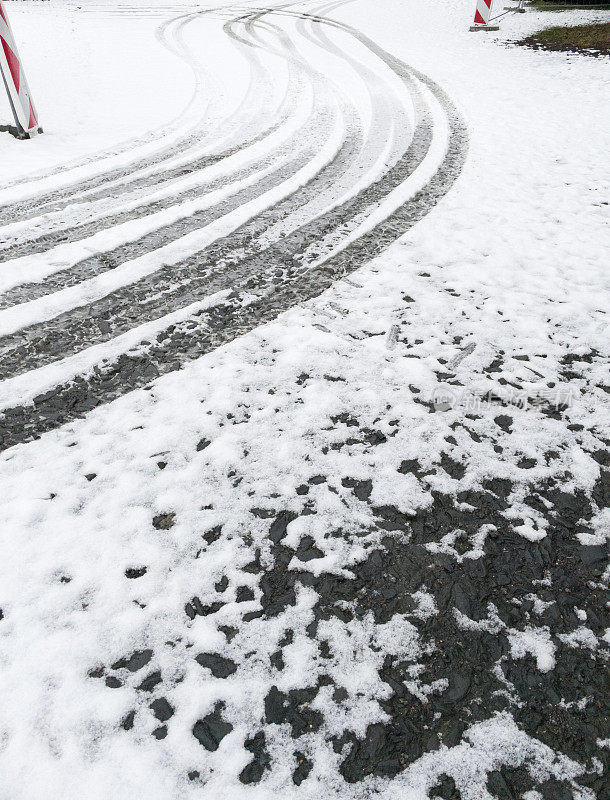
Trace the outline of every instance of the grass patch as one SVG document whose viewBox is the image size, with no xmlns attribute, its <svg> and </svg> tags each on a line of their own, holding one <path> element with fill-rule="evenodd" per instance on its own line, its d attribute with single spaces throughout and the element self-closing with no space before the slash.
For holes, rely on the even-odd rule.
<svg viewBox="0 0 610 800">
<path fill-rule="evenodd" d="M 582 52 L 594 50 L 595 54 L 610 55 L 610 22 L 568 27 L 556 26 L 545 29 L 523 39 L 520 44 L 538 49 L 571 52 Z"/>
<path fill-rule="evenodd" d="M 558 0 L 532 0 L 528 5 L 544 11 L 561 11 L 584 10 L 593 10 L 610 9 L 610 2 L 591 2 L 591 0 L 582 0 L 582 2 L 575 1 L 570 3 L 568 2 L 558 2 Z"/>
</svg>

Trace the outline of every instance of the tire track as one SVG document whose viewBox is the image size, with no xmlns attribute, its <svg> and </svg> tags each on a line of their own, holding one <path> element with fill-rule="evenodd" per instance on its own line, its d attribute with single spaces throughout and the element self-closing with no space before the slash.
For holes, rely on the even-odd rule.
<svg viewBox="0 0 610 800">
<path fill-rule="evenodd" d="M 222 126 L 224 149 L 216 149 L 199 159 L 193 161 L 194 153 L 181 157 L 177 166 L 170 170 L 170 162 L 162 162 L 146 169 L 142 178 L 132 173 L 127 181 L 107 180 L 100 191 L 85 189 L 69 196 L 59 210 L 47 210 L 36 217 L 27 217 L 4 227 L 4 242 L 0 241 L 0 249 L 4 243 L 4 257 L 9 261 L 29 254 L 46 253 L 52 246 L 68 241 L 80 241 L 119 222 L 144 217 L 170 207 L 178 200 L 186 200 L 216 189 L 219 181 L 211 181 L 212 175 L 234 180 L 246 178 L 246 174 L 238 163 L 242 159 L 253 173 L 264 168 L 263 158 L 278 160 L 287 149 L 282 137 L 293 147 L 289 140 L 295 137 L 293 122 L 298 105 L 307 89 L 302 72 L 295 70 L 292 62 L 288 62 L 288 84 L 278 107 L 269 106 L 269 93 L 259 87 L 264 71 L 249 42 L 241 38 L 236 45 L 245 50 L 251 70 L 251 78 L 244 102 Z M 227 148 L 226 129 L 231 127 L 231 122 L 240 119 L 240 131 L 232 148 Z M 253 120 L 261 121 L 261 105 L 270 107 L 262 118 L 265 126 L 252 137 Z M 121 195 L 129 192 L 123 207 L 117 208 L 117 191 Z M 42 235 L 34 236 L 41 228 L 46 230 Z M 252 97 L 260 94 L 264 94 L 255 102 Z M 7 288 L 0 280 L 0 290 Z M 41 203 L 37 203 L 36 210 L 41 211 Z M 182 186 L 193 187 L 183 191 Z"/>
<path fill-rule="evenodd" d="M 278 156 L 270 165 L 267 157 L 260 158 L 251 166 L 234 173 L 230 185 L 223 176 L 179 195 L 161 200 L 145 207 L 146 214 L 140 207 L 132 213 L 119 214 L 111 218 L 109 227 L 117 234 L 123 229 L 118 226 L 134 229 L 127 222 L 143 219 L 148 232 L 114 248 L 103 246 L 93 255 L 88 257 L 76 256 L 67 268 L 54 267 L 43 250 L 40 258 L 19 257 L 13 262 L 5 262 L 5 274 L 0 277 L 0 285 L 5 291 L 0 297 L 0 309 L 41 297 L 115 268 L 132 258 L 159 248 L 219 218 L 251 200 L 267 188 L 278 184 L 293 175 L 310 160 L 313 154 L 311 147 L 303 152 L 301 138 L 298 132 L 276 151 Z M 309 130 L 320 131 L 327 118 L 319 113 L 308 121 Z M 86 248 L 95 241 L 93 237 L 100 232 L 99 224 L 94 224 L 91 229 Z M 214 202 L 213 198 L 220 195 L 221 200 Z M 83 247 L 72 249 L 82 253 Z M 156 223 L 154 214 L 160 219 Z M 162 214 L 166 210 L 172 213 Z"/>
<path fill-rule="evenodd" d="M 345 181 L 345 175 L 342 176 L 343 168 L 338 157 L 334 164 L 315 179 L 314 183 L 304 188 L 300 196 L 283 205 L 280 214 L 285 220 L 285 229 L 277 231 L 270 238 L 286 235 L 292 227 L 297 227 L 291 216 L 295 211 L 311 204 L 311 199 L 315 199 L 317 195 L 327 196 L 329 188 L 341 188 L 341 181 Z M 106 253 L 101 257 L 94 257 L 79 265 L 75 271 L 72 267 L 50 286 L 46 284 L 32 289 L 33 296 L 41 296 L 61 287 L 63 281 L 72 286 L 83 278 L 89 277 L 89 270 L 92 264 L 93 274 L 116 267 L 121 254 L 117 251 L 113 254 Z M 11 294 L 2 303 L 2 307 L 6 307 L 13 301 L 18 299 L 23 300 L 30 289 L 26 286 Z M 248 228 L 245 232 L 246 238 L 251 238 L 258 233 Z M 186 227 L 196 228 L 198 224 L 197 218 L 193 218 Z M 367 151 L 358 153 L 360 158 L 369 159 L 370 155 Z M 347 162 L 348 141 L 342 152 Z M 380 112 L 387 112 L 387 103 L 380 106 Z M 348 155 L 353 158 L 356 146 L 353 145 Z M 241 240 L 237 245 L 238 252 L 244 250 Z M 407 128 L 407 120 L 402 120 L 401 128 Z M 175 282 L 176 274 L 172 271 L 171 281 Z M 354 161 L 357 168 L 360 162 Z M 156 247 L 160 243 L 157 238 Z M 18 271 L 22 271 L 20 263 Z M 84 269 L 81 275 L 81 265 Z M 401 137 L 406 141 L 408 137 Z M 153 242 L 156 236 L 152 236 Z"/>
<path fill-rule="evenodd" d="M 129 165 L 138 164 L 144 165 L 162 161 L 170 154 L 178 154 L 197 142 L 201 134 L 199 128 L 204 123 L 209 107 L 205 107 L 199 111 L 195 110 L 202 86 L 191 57 L 183 48 L 172 41 L 193 16 L 189 14 L 172 19 L 161 25 L 157 31 L 157 38 L 167 49 L 177 54 L 193 68 L 196 86 L 190 101 L 177 120 L 165 127 L 151 132 L 140 140 L 119 145 L 101 153 L 86 157 L 74 163 L 37 174 L 26 180 L 16 180 L 2 186 L 3 191 L 17 187 L 24 200 L 4 200 L 1 205 L 5 215 L 27 218 L 52 198 L 62 199 L 66 190 L 72 185 L 77 187 L 87 181 L 93 184 L 104 184 L 112 174 L 129 176 Z M 123 159 L 127 167 L 114 169 L 104 162 Z M 163 146 L 156 143 L 171 135 L 174 128 L 178 138 Z M 51 190 L 44 190 L 45 184 L 54 184 L 53 178 L 59 178 L 58 187 Z M 153 149 L 152 155 L 138 154 L 140 149 Z M 180 133 L 180 127 L 185 128 L 184 133 Z M 190 119 L 194 112 L 195 120 Z"/>
<path fill-rule="evenodd" d="M 425 215 L 448 190 L 461 170 L 466 148 L 466 133 L 455 109 L 440 89 L 351 27 L 315 14 L 283 9 L 261 9 L 228 22 L 224 30 L 250 33 L 251 46 L 266 46 L 270 34 L 292 64 L 308 70 L 315 90 L 325 98 L 323 109 L 344 119 L 345 134 L 336 155 L 302 186 L 257 214 L 243 225 L 181 261 L 163 266 L 141 279 L 103 295 L 93 302 L 70 307 L 0 339 L 0 407 L 5 407 L 2 423 L 2 448 L 35 437 L 162 375 L 271 319 L 294 304 L 317 296 L 338 279 L 368 262 Z M 404 130 L 405 113 L 393 94 L 367 66 L 345 52 L 321 27 L 351 35 L 398 77 L 413 102 L 417 121 L 413 136 L 393 139 L 396 157 L 363 188 L 352 185 L 357 169 L 377 163 L 384 151 L 375 131 L 371 138 L 356 110 L 335 88 L 329 97 L 328 84 L 304 59 L 283 28 L 284 20 L 297 23 L 300 36 L 350 65 L 370 91 L 378 129 L 383 126 L 383 114 L 396 118 Z M 436 170 L 427 175 L 428 163 L 437 144 L 438 108 L 446 117 L 448 144 Z M 37 291 L 53 292 L 70 278 L 67 270 Z M 122 265 L 110 255 L 105 271 L 121 271 Z M 185 222 L 195 230 L 206 221 L 189 217 Z M 222 219 L 228 208 L 216 207 L 214 220 Z M 126 352 L 117 352 L 118 337 L 124 337 Z M 26 292 L 7 296 L 13 301 L 28 297 Z M 131 242 L 125 252 L 134 252 L 138 244 Z M 412 183 L 413 191 L 398 201 Z M 155 252 L 152 238 L 146 246 Z M 306 159 L 315 154 L 310 146 Z M 72 285 L 79 289 L 78 277 Z"/>
<path fill-rule="evenodd" d="M 79 199 L 111 199 L 110 207 L 116 203 L 116 196 L 128 190 L 144 190 L 172 180 L 190 172 L 203 169 L 233 155 L 267 137 L 289 119 L 294 106 L 287 100 L 288 90 L 276 109 L 270 103 L 271 72 L 264 68 L 251 48 L 243 48 L 243 54 L 249 63 L 251 79 L 242 105 L 228 117 L 222 117 L 217 110 L 211 116 L 209 101 L 199 113 L 188 134 L 151 157 L 141 158 L 129 158 L 129 151 L 126 165 L 83 179 L 80 175 L 74 179 L 74 189 L 67 195 L 65 186 L 41 194 L 37 186 L 38 180 L 31 181 L 31 193 L 36 199 L 4 205 L 2 214 L 6 220 L 31 220 L 47 213 L 69 208 Z M 196 79 L 196 87 L 193 99 L 189 105 L 196 105 L 203 92 L 203 80 L 187 47 L 181 39 L 185 26 L 201 17 L 222 12 L 222 7 L 189 13 L 161 25 L 157 35 L 161 42 L 191 65 Z M 210 75 L 206 77 L 206 98 L 221 94 L 217 79 Z M 88 161 L 71 169 L 87 165 Z"/>
</svg>

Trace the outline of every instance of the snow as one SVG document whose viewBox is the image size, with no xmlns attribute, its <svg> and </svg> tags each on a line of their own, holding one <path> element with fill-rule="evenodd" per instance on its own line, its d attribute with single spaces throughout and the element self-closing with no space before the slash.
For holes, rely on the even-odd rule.
<svg viewBox="0 0 610 800">
<path fill-rule="evenodd" d="M 53 318 L 72 308 L 89 303 L 150 274 L 164 266 L 174 264 L 188 255 L 198 253 L 213 242 L 233 232 L 257 214 L 305 184 L 326 164 L 335 156 L 341 141 L 341 129 L 336 121 L 326 145 L 319 155 L 287 180 L 223 217 L 152 252 L 126 262 L 118 268 L 49 295 L 0 311 L 0 336 L 7 335 L 23 327 Z M 78 260 L 83 257 L 83 245 L 77 242 L 72 245 L 60 245 L 58 249 L 69 249 L 77 252 L 69 258 Z M 52 269 L 62 269 L 71 265 L 70 261 L 58 254 L 57 261 L 51 263 Z M 160 211 L 160 216 L 166 221 L 170 215 Z"/>
<path fill-rule="evenodd" d="M 424 620 L 438 614 L 438 609 L 434 600 L 434 596 L 429 593 L 422 590 L 420 590 L 412 594 L 412 597 L 417 604 L 417 608 L 413 615 Z"/>
<path fill-rule="evenodd" d="M 109 12 L 108 4 L 60 2 L 53 3 L 23 2 L 6 4 L 12 27 L 45 134 L 29 142 L 19 142 L 3 133 L 1 151 L 3 183 L 25 174 L 59 168 L 64 172 L 66 163 L 96 156 L 103 149 L 117 150 L 135 139 L 152 140 L 151 132 L 167 131 L 167 140 L 157 139 L 141 146 L 142 154 L 153 151 L 174 138 L 183 128 L 184 109 L 188 107 L 194 91 L 194 77 L 191 67 L 155 40 L 155 30 L 161 21 L 160 12 L 138 16 L 117 10 Z M 14 123 L 3 91 L 0 96 L 0 122 Z M 97 168 L 92 164 L 82 174 Z"/>
<path fill-rule="evenodd" d="M 568 352 L 607 352 L 608 171 L 603 167 L 610 144 L 607 67 L 599 60 L 504 46 L 547 22 L 552 15 L 536 13 L 504 18 L 500 34 L 469 36 L 472 1 L 452 0 L 374 3 L 358 0 L 330 13 L 359 28 L 443 86 L 468 123 L 470 152 L 464 171 L 442 203 L 382 256 L 315 299 L 156 382 L 37 440 L 0 455 L 2 574 L 0 753 L 4 797 L 19 800 L 44 797 L 186 799 L 342 798 L 353 800 L 355 791 L 336 776 L 340 758 L 324 738 L 348 730 L 364 736 L 367 726 L 386 719 L 381 702 L 390 690 L 377 673 L 386 655 L 399 656 L 414 667 L 410 693 L 422 697 L 447 687 L 419 679 L 419 658 L 429 645 L 413 623 L 438 614 L 432 594 L 413 593 L 415 611 L 387 622 L 323 620 L 318 631 L 331 650 L 323 668 L 351 697 L 341 706 L 326 687 L 313 702 L 329 716 L 323 733 L 304 736 L 303 748 L 316 755 L 312 776 L 298 788 L 290 780 L 291 739 L 284 726 L 270 726 L 267 745 L 277 769 L 267 783 L 245 788 L 236 777 L 249 759 L 242 742 L 255 729 L 271 679 L 266 664 L 289 626 L 294 632 L 278 689 L 314 684 L 323 670 L 316 643 L 307 635 L 316 593 L 303 587 L 289 611 L 242 625 L 242 613 L 259 609 L 257 581 L 243 569 L 259 547 L 264 559 L 268 523 L 251 515 L 252 508 L 297 510 L 295 488 L 317 473 L 336 477 L 336 496 L 310 488 L 319 513 L 290 523 L 287 543 L 310 534 L 325 557 L 297 564 L 302 571 L 345 577 L 376 545 L 371 516 L 341 489 L 340 477 L 371 478 L 373 502 L 395 504 L 405 515 L 429 506 L 432 491 L 456 484 L 447 476 L 432 477 L 427 487 L 395 470 L 404 457 L 433 461 L 451 431 L 464 454 L 477 454 L 460 487 L 477 487 L 489 474 L 524 484 L 518 458 L 536 458 L 529 479 L 566 475 L 566 489 L 589 491 L 600 468 L 561 421 L 510 408 L 515 434 L 504 438 L 502 459 L 485 441 L 476 447 L 464 431 L 449 429 L 475 398 L 482 416 L 471 424 L 484 435 L 498 412 L 482 401 L 493 381 L 482 369 L 501 351 L 507 356 L 500 377 L 520 381 L 531 398 L 560 382 L 561 358 Z M 157 25 L 191 9 L 189 3 L 53 3 L 10 3 L 9 12 L 46 134 L 28 143 L 0 138 L 2 204 L 121 164 L 134 136 L 143 154 L 175 141 L 199 121 L 190 99 L 218 83 L 196 85 L 192 67 L 154 38 Z M 423 800 L 444 772 L 455 779 L 465 800 L 491 800 L 485 776 L 501 765 L 524 765 L 532 774 L 573 779 L 584 768 L 521 731 L 508 712 L 469 726 L 458 745 L 425 754 L 392 781 L 365 781 L 358 796 Z M 103 295 L 229 232 L 332 159 L 344 131 L 329 129 L 324 150 L 292 182 L 193 236 L 79 286 L 0 312 L 2 335 Z M 0 407 L 26 401 L 226 297 L 224 292 L 52 365 L 0 383 Z M 177 710 L 163 744 L 150 737 L 157 723 L 129 674 L 121 692 L 87 676 L 91 669 L 148 646 L 155 650 L 154 664 L 171 686 L 166 697 Z M 96 252 L 210 200 L 202 195 L 201 202 L 101 234 L 95 242 L 58 245 L 54 258 L 30 256 L 2 265 L 3 291 L 24 271 L 37 281 L 78 260 L 90 244 Z M 548 627 L 507 628 L 492 607 L 486 620 L 474 621 L 455 608 L 456 625 L 466 631 L 505 632 L 513 659 L 534 658 L 541 673 L 553 671 L 558 647 Z M 333 449 L 343 432 L 321 424 L 346 411 L 387 435 L 395 418 L 403 427 L 377 451 Z M 589 393 L 574 392 L 567 421 L 600 431 L 606 426 L 608 403 L 592 363 Z M 203 754 L 190 729 L 222 699 L 235 727 L 216 752 Z M 440 357 L 466 387 L 440 416 L 429 414 L 408 387 L 429 399 L 436 391 Z M 438 114 L 431 159 L 376 212 L 381 216 L 418 191 L 446 146 L 445 118 Z M 214 619 L 198 616 L 182 638 L 185 603 L 197 595 L 203 604 L 216 599 L 215 584 L 224 574 L 230 578 L 229 600 Z M 480 558 L 493 526 L 483 526 L 461 552 L 455 547 L 460 530 L 427 546 L 458 561 Z M 212 679 L 192 661 L 192 649 L 236 659 L 239 672 L 224 681 Z M 516 531 L 531 543 L 545 538 L 545 528 L 518 493 L 512 499 Z M 225 70 L 213 115 L 239 106 L 241 68 Z M 556 638 L 566 646 L 596 649 L 601 643 L 585 625 Z M 594 534 L 577 533 L 581 544 L 603 544 L 608 536 L 608 515 L 601 512 L 590 521 Z M 135 706 L 144 722 L 133 736 L 119 728 L 120 721 Z M 167 532 L 151 527 L 154 515 L 175 512 L 176 524 Z M 257 599 L 238 604 L 234 593 L 249 577 Z M 227 60 L 220 36 L 200 58 Z M 204 760 L 205 786 L 186 780 L 186 773 Z M 201 535 L 222 524 L 221 538 L 205 547 Z M 105 211 L 81 198 L 81 218 Z M 241 628 L 228 645 L 217 624 Z M 127 581 L 124 570 L 146 565 L 146 575 Z M 535 615 L 552 605 L 533 595 Z M 594 20 L 596 12 L 577 12 L 570 20 Z M 184 34 L 192 47 L 199 44 L 196 28 Z M 14 181 L 32 173 L 40 177 L 22 186 Z M 558 458 L 547 464 L 543 455 L 554 447 Z M 53 213 L 31 224 L 52 226 Z M 3 230 L 18 242 L 18 224 Z M 197 453 L 202 436 L 212 443 Z M 593 433 L 583 438 L 595 450 Z M 345 537 L 324 538 L 339 529 Z"/>
<path fill-rule="evenodd" d="M 531 654 L 536 660 L 537 668 L 544 673 L 549 672 L 555 665 L 555 658 L 556 646 L 552 641 L 548 627 L 540 628 L 529 627 L 522 631 L 510 631 L 508 635 L 512 658 L 523 658 Z"/>
<path fill-rule="evenodd" d="M 6 290 L 18 285 L 25 275 L 31 281 L 39 281 L 55 272 L 74 265 L 88 255 L 107 250 L 140 237 L 165 225 L 211 207 L 272 172 L 269 168 L 241 180 L 230 182 L 221 189 L 210 191 L 195 199 L 149 215 L 142 219 L 131 220 L 95 234 L 87 239 L 86 244 L 78 241 L 61 244 L 51 250 L 51 255 L 46 252 L 5 261 L 0 289 Z M 192 172 L 184 178 L 170 181 L 168 186 L 145 196 L 146 202 L 152 202 L 169 197 L 191 188 L 202 187 L 219 178 L 230 176 L 231 171 L 252 163 L 268 154 L 269 149 L 278 148 L 307 121 L 308 104 L 304 101 L 299 113 L 262 143 L 257 143 L 209 167 Z M 102 218 L 111 210 L 113 214 L 132 210 L 144 204 L 142 196 L 128 203 L 118 204 L 115 198 L 90 203 L 82 202 L 71 209 L 71 222 L 81 217 L 84 222 Z M 36 228 L 42 233 L 49 223 L 56 223 L 66 214 L 50 212 L 30 220 L 6 226 L 5 245 L 19 242 L 19 233 Z M 184 157 L 171 162 L 186 161 Z M 153 170 L 141 170 L 145 174 Z"/>
<path fill-rule="evenodd" d="M 558 634 L 559 639 L 570 647 L 583 647 L 592 650 L 596 650 L 598 646 L 598 641 L 593 631 L 589 628 L 583 625 L 578 627 L 573 631 L 567 634 Z"/>
<path fill-rule="evenodd" d="M 410 799 L 425 797 L 425 788 L 433 786 L 439 774 L 445 773 L 454 778 L 457 784 L 464 787 L 462 794 L 466 800 L 492 800 L 492 796 L 481 779 L 481 773 L 487 773 L 501 765 L 516 766 L 526 763 L 529 772 L 549 776 L 577 776 L 580 767 L 565 757 L 555 761 L 552 750 L 521 733 L 508 714 L 498 714 L 486 722 L 472 726 L 465 736 L 465 741 L 459 745 L 450 749 L 442 748 L 439 757 L 428 754 L 407 770 L 398 784 L 403 783 L 408 791 L 410 781 L 414 784 L 415 792 L 405 795 Z"/>
<path fill-rule="evenodd" d="M 525 596 L 525 600 L 531 600 L 533 603 L 533 608 L 534 612 L 538 615 L 543 614 L 547 609 L 553 605 L 555 601 L 546 601 L 534 594 L 530 594 Z"/>
<path fill-rule="evenodd" d="M 462 630 L 477 631 L 486 631 L 493 634 L 498 632 L 506 627 L 498 615 L 498 610 L 491 602 L 488 606 L 488 613 L 487 618 L 477 621 L 472 619 L 454 607 L 453 612 L 454 616 L 458 625 Z"/>
<path fill-rule="evenodd" d="M 610 540 L 610 509 L 604 507 L 595 515 L 592 527 L 596 533 L 588 533 L 584 532 L 576 534 L 580 543 L 585 546 L 596 545 L 603 545 Z"/>
</svg>

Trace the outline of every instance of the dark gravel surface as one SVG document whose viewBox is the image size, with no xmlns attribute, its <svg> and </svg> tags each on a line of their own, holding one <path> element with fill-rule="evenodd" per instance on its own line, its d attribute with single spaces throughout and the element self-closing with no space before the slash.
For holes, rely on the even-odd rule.
<svg viewBox="0 0 610 800">
<path fill-rule="evenodd" d="M 510 512 L 521 484 L 492 476 L 475 489 L 431 492 L 432 504 L 409 513 L 373 501 L 374 480 L 316 472 L 289 497 L 267 501 L 267 507 L 253 506 L 239 525 L 263 532 L 250 545 L 254 557 L 216 580 L 214 591 L 192 597 L 184 606 L 184 630 L 175 641 L 187 641 L 198 619 L 218 625 L 227 643 L 218 650 L 189 654 L 214 686 L 246 678 L 264 654 L 252 648 L 262 629 L 278 644 L 257 667 L 268 688 L 257 697 L 243 744 L 251 759 L 238 776 L 243 784 L 258 784 L 280 767 L 266 743 L 279 731 L 285 731 L 285 746 L 292 746 L 292 782 L 297 787 L 308 778 L 321 742 L 339 756 L 338 771 L 348 786 L 370 779 L 394 779 L 422 757 L 458 746 L 469 729 L 496 715 L 510 715 L 522 732 L 582 766 L 575 778 L 556 777 L 509 757 L 487 772 L 482 783 L 496 800 L 513 800 L 535 790 L 546 800 L 575 800 L 585 788 L 596 798 L 605 797 L 610 759 L 600 742 L 608 739 L 608 647 L 601 645 L 607 625 L 607 548 L 580 544 L 576 534 L 592 533 L 592 517 L 610 502 L 610 452 L 601 449 L 592 455 L 602 470 L 590 493 L 566 491 L 558 478 L 528 482 L 524 505 L 540 511 L 547 533 L 540 541 L 528 541 L 515 530 L 523 521 Z M 422 642 L 417 655 L 382 653 L 387 647 L 371 645 L 376 675 L 386 691 L 379 702 L 386 721 L 370 723 L 362 735 L 336 730 L 336 717 L 359 701 L 341 667 L 342 650 L 361 626 L 381 628 L 398 619 L 410 619 L 413 637 Z M 424 489 L 441 474 L 464 486 L 477 462 L 476 447 L 506 448 L 513 434 L 498 423 L 496 436 L 480 436 L 480 429 L 465 418 L 449 427 L 444 451 L 437 460 L 409 458 L 397 465 L 396 474 L 411 477 Z M 338 458 L 341 452 L 370 454 L 389 445 L 392 435 L 382 419 L 374 429 L 346 412 L 330 420 L 335 441 L 333 458 L 327 447 L 310 453 L 312 463 Z M 156 672 L 130 679 L 125 670 L 138 672 L 151 661 L 150 651 L 128 654 L 110 667 L 98 666 L 90 674 L 97 679 L 137 682 L 139 691 L 160 694 L 154 712 L 173 713 L 163 694 L 172 691 L 172 679 Z M 237 724 L 235 710 L 218 701 L 211 712 L 195 722 L 191 733 L 205 751 L 215 752 Z M 323 542 L 308 535 L 295 539 L 289 526 L 312 522 L 335 494 L 353 509 L 350 529 L 327 529 Z M 350 576 L 310 571 L 338 537 L 365 544 L 367 555 L 350 568 Z M 551 631 L 554 652 L 552 668 L 541 666 L 535 652 L 515 653 L 512 637 L 527 630 Z M 457 771 L 438 769 L 429 796 L 448 800 L 474 796 Z M 306 676 L 289 679 L 291 689 L 280 689 L 295 668 L 291 649 L 302 635 L 314 643 L 316 655 Z M 226 537 L 222 525 L 206 533 L 197 555 L 212 559 Z M 316 598 L 306 619 L 298 612 L 299 597 L 311 590 Z M 205 784 L 210 776 L 204 757 L 200 766 L 189 771 L 189 779 Z M 223 613 L 243 605 L 239 623 L 223 624 Z M 138 705 L 129 719 L 134 726 L 146 724 Z M 471 458 L 464 455 L 463 437 L 477 443 Z M 249 484 L 238 479 L 235 491 L 246 496 Z M 360 529 L 353 526 L 364 510 L 369 523 Z M 585 626 L 595 645 L 577 639 Z M 458 530 L 452 546 L 437 547 Z M 300 383 L 305 391 L 311 377 L 302 374 Z"/>
</svg>

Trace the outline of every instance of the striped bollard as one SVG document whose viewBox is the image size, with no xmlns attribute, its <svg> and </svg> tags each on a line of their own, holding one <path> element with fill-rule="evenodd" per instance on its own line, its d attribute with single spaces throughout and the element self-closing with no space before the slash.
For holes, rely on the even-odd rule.
<svg viewBox="0 0 610 800">
<path fill-rule="evenodd" d="M 493 0 L 477 0 L 477 3 L 474 20 L 474 24 L 470 27 L 470 31 L 483 30 L 493 31 L 499 29 L 499 25 L 490 25 L 489 22 Z"/>
<path fill-rule="evenodd" d="M 0 0 L 0 69 L 20 138 L 30 138 L 39 132 L 38 118 L 15 42 L 14 38 L 2 0 Z"/>
</svg>

